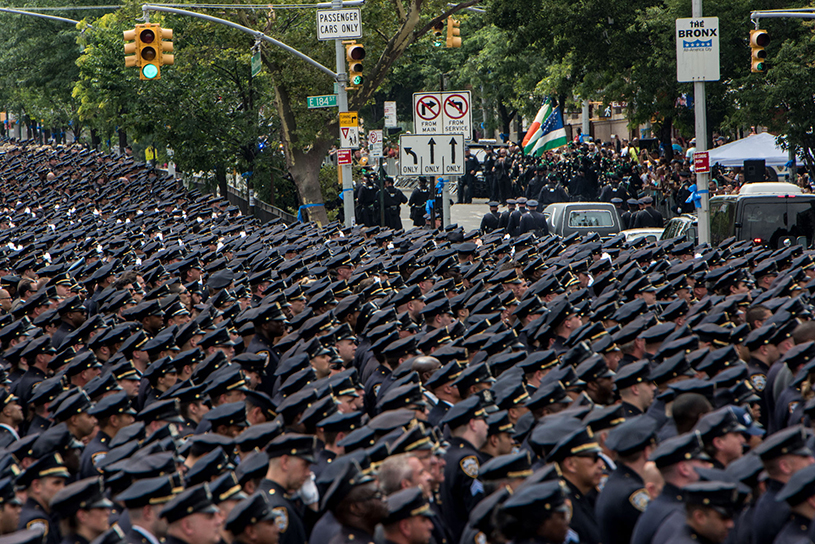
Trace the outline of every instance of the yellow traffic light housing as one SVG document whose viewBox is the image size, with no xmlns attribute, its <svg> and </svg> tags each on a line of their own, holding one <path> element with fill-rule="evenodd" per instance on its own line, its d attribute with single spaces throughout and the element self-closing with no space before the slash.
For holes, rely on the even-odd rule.
<svg viewBox="0 0 815 544">
<path fill-rule="evenodd" d="M 750 30 L 751 64 L 751 72 L 764 72 L 766 68 L 766 58 L 767 54 L 765 48 L 768 44 L 770 40 L 769 34 L 764 30 Z"/>
<path fill-rule="evenodd" d="M 444 22 L 440 21 L 434 25 L 433 34 L 434 32 L 434 40 L 433 45 L 436 47 L 441 47 L 444 43 L 442 40 L 444 29 Z"/>
<path fill-rule="evenodd" d="M 138 65 L 137 49 L 136 34 L 136 29 L 131 29 L 123 32 L 124 41 L 125 65 L 127 67 L 134 67 Z"/>
<path fill-rule="evenodd" d="M 166 28 L 160 28 L 161 46 L 161 52 L 160 56 L 162 65 L 174 65 L 174 55 L 170 54 L 174 50 L 172 41 L 173 35 L 173 30 Z"/>
<path fill-rule="evenodd" d="M 364 80 L 362 72 L 363 68 L 362 61 L 365 57 L 365 50 L 363 46 L 355 41 L 345 42 L 346 53 L 346 57 L 348 68 L 348 83 L 347 88 L 356 88 L 361 86 Z"/>
<path fill-rule="evenodd" d="M 162 29 L 158 23 L 137 24 L 134 29 L 123 31 L 125 59 L 125 67 L 139 67 L 139 76 L 141 80 L 151 80 L 160 79 L 160 66 L 165 65 L 170 65 L 174 63 L 174 56 L 166 53 L 173 52 L 172 29 Z"/>
<path fill-rule="evenodd" d="M 460 48 L 462 44 L 462 39 L 460 36 L 460 22 L 452 17 L 447 17 L 447 31 L 446 48 Z"/>
</svg>

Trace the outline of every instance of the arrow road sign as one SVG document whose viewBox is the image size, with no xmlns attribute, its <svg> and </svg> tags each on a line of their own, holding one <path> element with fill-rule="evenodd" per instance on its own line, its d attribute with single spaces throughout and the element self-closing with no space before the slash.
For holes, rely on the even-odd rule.
<svg viewBox="0 0 815 544">
<path fill-rule="evenodd" d="M 455 92 L 432 93 L 414 93 L 414 130 L 419 134 L 463 134 L 466 140 L 470 140 L 472 135 L 471 118 L 471 93 L 467 91 L 453 91 Z"/>
<path fill-rule="evenodd" d="M 460 134 L 453 135 L 449 138 L 445 135 L 434 134 L 436 135 L 404 135 L 400 137 L 400 176 L 418 176 L 422 175 L 439 176 L 447 175 L 451 176 L 464 175 L 463 155 L 457 152 L 457 148 L 464 145 L 464 136 Z"/>
</svg>

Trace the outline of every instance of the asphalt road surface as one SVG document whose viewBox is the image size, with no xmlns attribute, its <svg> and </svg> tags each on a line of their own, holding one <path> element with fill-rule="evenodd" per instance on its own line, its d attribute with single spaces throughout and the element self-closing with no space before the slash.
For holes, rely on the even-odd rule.
<svg viewBox="0 0 815 544">
<path fill-rule="evenodd" d="M 488 213 L 487 199 L 474 199 L 472 204 L 453 204 L 451 207 L 451 218 L 452 222 L 463 228 L 465 232 L 479 228 L 484 214 Z M 402 205 L 400 209 L 403 228 L 410 229 L 413 224 L 409 216 L 410 208 L 406 205 Z M 406 196 L 409 198 L 410 194 L 406 192 Z M 499 208 L 501 212 L 506 208 Z"/>
</svg>

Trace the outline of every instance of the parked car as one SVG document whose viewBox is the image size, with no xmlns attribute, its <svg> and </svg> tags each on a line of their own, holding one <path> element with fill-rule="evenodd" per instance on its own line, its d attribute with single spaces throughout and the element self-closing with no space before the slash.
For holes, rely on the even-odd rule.
<svg viewBox="0 0 815 544">
<path fill-rule="evenodd" d="M 710 198 L 711 226 L 711 241 L 714 246 L 733 235 L 738 240 L 751 240 L 757 244 L 765 245 L 773 249 L 789 244 L 800 244 L 811 248 L 815 234 L 815 194 L 805 194 L 797 185 L 781 182 L 763 182 L 745 184 L 738 195 L 721 195 Z"/>
<path fill-rule="evenodd" d="M 602 237 L 610 237 L 621 232 L 620 218 L 614 205 L 604 202 L 562 202 L 548 205 L 543 211 L 547 219 L 547 224 L 551 233 L 563 236 L 567 236 L 574 233 L 578 233 L 583 236 L 593 233 L 597 233 Z"/>
<path fill-rule="evenodd" d="M 667 222 L 660 238 L 660 240 L 672 239 L 684 235 L 689 240 L 697 244 L 698 232 L 697 219 L 696 215 L 690 214 L 682 214 L 672 218 Z"/>
<path fill-rule="evenodd" d="M 648 243 L 660 240 L 663 232 L 665 228 L 634 228 L 632 229 L 628 229 L 621 232 L 625 237 L 626 242 L 633 242 L 645 238 Z"/>
</svg>

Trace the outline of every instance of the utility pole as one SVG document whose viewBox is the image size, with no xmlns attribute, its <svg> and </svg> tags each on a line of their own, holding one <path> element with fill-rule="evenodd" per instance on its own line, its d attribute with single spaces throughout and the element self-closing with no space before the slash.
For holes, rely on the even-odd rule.
<svg viewBox="0 0 815 544">
<path fill-rule="evenodd" d="M 338 112 L 343 113 L 348 112 L 347 85 L 348 80 L 345 63 L 345 49 L 342 37 L 335 40 L 335 45 L 337 98 Z M 345 227 L 350 228 L 353 226 L 355 217 L 354 208 L 354 192 L 352 176 L 352 165 L 349 164 L 343 165 L 338 164 L 339 174 L 342 186 L 342 192 L 343 206 L 345 222 Z M 339 9 L 343 7 L 343 0 L 332 0 L 332 9 Z"/>
<path fill-rule="evenodd" d="M 706 97 L 705 80 L 695 80 L 694 85 L 694 101 L 695 123 L 696 152 L 704 152 L 708 150 L 706 115 Z M 697 220 L 699 244 L 709 244 L 711 240 L 710 231 L 709 186 L 709 173 L 697 173 L 696 178 L 697 192 L 700 196 L 700 207 L 697 212 Z M 697 18 L 703 17 L 702 0 L 692 0 L 692 17 Z"/>
</svg>

